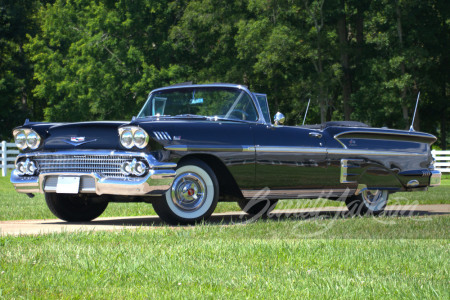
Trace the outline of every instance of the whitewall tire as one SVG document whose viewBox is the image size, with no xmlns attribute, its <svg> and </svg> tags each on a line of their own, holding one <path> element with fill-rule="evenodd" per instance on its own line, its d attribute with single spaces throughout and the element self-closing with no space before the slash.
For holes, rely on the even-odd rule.
<svg viewBox="0 0 450 300">
<path fill-rule="evenodd" d="M 350 197 L 346 199 L 346 204 L 351 214 L 356 215 L 378 215 L 384 212 L 386 206 L 388 201 L 389 194 L 387 190 L 372 190 L 364 189 L 360 194 Z"/>
<path fill-rule="evenodd" d="M 154 201 L 153 205 L 155 210 L 161 219 L 171 224 L 192 224 L 199 221 L 207 219 L 213 212 L 218 202 L 219 194 L 218 182 L 216 176 L 211 168 L 203 161 L 196 159 L 190 159 L 180 164 L 176 172 L 176 176 L 172 185 L 163 198 L 158 200 Z"/>
</svg>

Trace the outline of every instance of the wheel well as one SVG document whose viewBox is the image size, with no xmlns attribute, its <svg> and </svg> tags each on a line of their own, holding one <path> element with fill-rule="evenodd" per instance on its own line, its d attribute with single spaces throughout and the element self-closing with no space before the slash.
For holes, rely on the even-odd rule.
<svg viewBox="0 0 450 300">
<path fill-rule="evenodd" d="M 206 154 L 190 154 L 192 155 L 187 155 L 181 158 L 178 163 L 194 158 L 199 159 L 208 164 L 211 168 L 217 177 L 219 184 L 219 201 L 236 201 L 236 198 L 244 198 L 234 178 L 228 169 L 222 161 L 217 157 L 212 155 Z"/>
</svg>

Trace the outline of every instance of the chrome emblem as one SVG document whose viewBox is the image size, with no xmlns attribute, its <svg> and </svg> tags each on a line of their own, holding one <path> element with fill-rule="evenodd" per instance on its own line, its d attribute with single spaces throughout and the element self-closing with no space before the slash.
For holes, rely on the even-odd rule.
<svg viewBox="0 0 450 300">
<path fill-rule="evenodd" d="M 86 143 L 93 142 L 97 141 L 97 139 L 87 140 L 85 140 L 85 137 L 71 137 L 70 140 L 63 140 L 63 142 L 74 146 L 78 146 Z"/>
<path fill-rule="evenodd" d="M 71 142 L 83 142 L 85 141 L 85 137 L 71 137 Z"/>
</svg>

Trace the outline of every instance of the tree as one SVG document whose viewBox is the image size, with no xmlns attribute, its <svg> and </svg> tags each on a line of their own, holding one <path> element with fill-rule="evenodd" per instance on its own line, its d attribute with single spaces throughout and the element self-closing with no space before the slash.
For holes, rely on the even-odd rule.
<svg viewBox="0 0 450 300">
<path fill-rule="evenodd" d="M 35 66 L 35 76 L 39 83 L 34 90 L 35 96 L 47 100 L 47 106 L 45 110 L 45 119 L 51 121 L 71 121 L 99 119 L 129 119 L 142 105 L 149 90 L 175 80 L 184 71 L 177 66 L 170 65 L 171 51 L 166 42 L 168 29 L 176 19 L 179 7 L 183 3 L 179 1 L 98 1 L 76 0 L 71 1 L 57 0 L 54 4 L 41 8 L 38 18 L 42 21 L 40 33 L 30 39 L 27 49 Z"/>
<path fill-rule="evenodd" d="M 308 99 L 312 99 L 308 123 L 348 119 L 363 121 L 371 125 L 405 129 L 410 125 L 417 92 L 422 91 L 415 128 L 433 133 L 439 137 L 441 148 L 447 145 L 449 121 L 449 28 L 450 2 L 443 0 L 381 0 L 377 1 L 359 0 L 236 0 L 230 1 L 208 0 L 133 0 L 59 0 L 5 1 L 0 4 L 0 60 L 0 120 L 8 125 L 0 131 L 1 138 L 9 138 L 12 127 L 21 123 L 25 117 L 50 121 L 71 121 L 109 119 L 128 119 L 137 112 L 151 89 L 173 83 L 193 80 L 197 83 L 220 82 L 243 83 L 255 91 L 268 93 L 271 112 L 284 111 L 289 125 L 301 124 Z"/>
<path fill-rule="evenodd" d="M 41 117 L 40 111 L 42 103 L 32 96 L 31 91 L 34 85 L 33 76 L 33 69 L 24 50 L 24 46 L 27 41 L 26 35 L 35 33 L 38 29 L 38 25 L 34 17 L 39 5 L 39 1 L 13 0 L 1 1 L 0 8 L 0 121 L 3 125 L 0 129 L 0 140 L 11 140 L 12 136 L 11 132 L 12 128 L 23 123 L 24 119 L 28 117 Z"/>
</svg>

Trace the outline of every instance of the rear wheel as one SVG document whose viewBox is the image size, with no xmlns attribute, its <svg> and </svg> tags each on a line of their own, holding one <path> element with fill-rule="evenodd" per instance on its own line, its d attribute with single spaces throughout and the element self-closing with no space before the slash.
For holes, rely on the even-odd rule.
<svg viewBox="0 0 450 300">
<path fill-rule="evenodd" d="M 92 196 L 85 194 L 68 194 L 46 193 L 45 198 L 47 205 L 52 213 L 57 217 L 68 222 L 81 222 L 90 221 L 100 216 L 105 210 L 109 202 L 97 196 Z"/>
<path fill-rule="evenodd" d="M 170 224 L 192 224 L 199 221 L 207 219 L 213 212 L 217 204 L 219 196 L 219 187 L 217 178 L 212 169 L 203 161 L 196 159 L 191 159 L 180 164 L 176 172 L 176 176 L 171 188 L 167 191 L 164 198 L 153 202 L 154 209 L 161 219 Z"/>
<path fill-rule="evenodd" d="M 242 199 L 237 202 L 239 206 L 242 210 L 248 214 L 253 216 L 255 215 L 262 216 L 265 214 L 269 214 L 275 207 L 278 201 L 279 200 L 259 199 L 256 200 L 252 199 L 250 200 Z"/>
<path fill-rule="evenodd" d="M 384 190 L 366 190 L 368 189 L 362 191 L 359 195 L 355 195 L 346 199 L 346 204 L 351 214 L 356 215 L 378 215 L 382 213 L 385 209 L 388 199 L 388 191 Z"/>
</svg>

